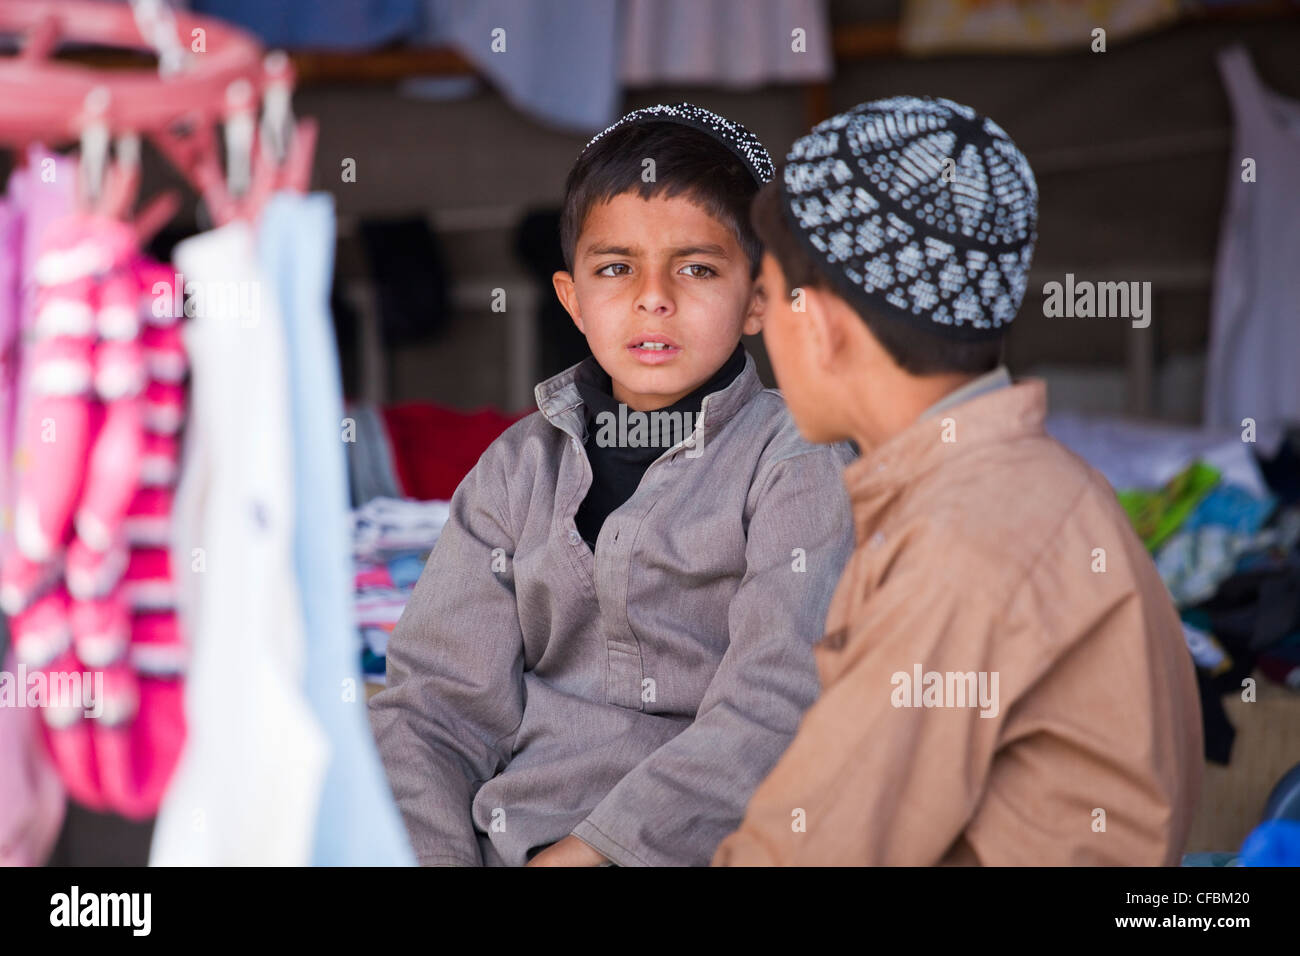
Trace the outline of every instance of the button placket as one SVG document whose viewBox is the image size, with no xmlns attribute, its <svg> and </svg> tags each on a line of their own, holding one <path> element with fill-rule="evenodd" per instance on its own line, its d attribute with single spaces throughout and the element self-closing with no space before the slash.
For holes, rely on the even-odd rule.
<svg viewBox="0 0 1300 956">
<path fill-rule="evenodd" d="M 601 560 L 596 563 L 596 574 L 602 599 L 602 609 L 607 615 L 606 641 L 607 661 L 606 684 L 607 702 L 630 710 L 642 710 L 641 689 L 645 673 L 641 647 L 628 616 L 629 592 L 633 585 L 632 552 L 626 545 L 635 540 L 637 527 L 652 507 L 652 502 L 640 494 L 653 479 L 650 474 L 660 466 L 653 463 L 647 470 L 637 494 L 607 519 L 601 533 Z"/>
</svg>

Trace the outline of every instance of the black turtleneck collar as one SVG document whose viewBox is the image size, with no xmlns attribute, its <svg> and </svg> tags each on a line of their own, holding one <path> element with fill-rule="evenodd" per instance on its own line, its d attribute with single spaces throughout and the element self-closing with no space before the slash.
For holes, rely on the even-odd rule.
<svg viewBox="0 0 1300 956">
<path fill-rule="evenodd" d="M 706 396 L 727 386 L 740 374 L 745 364 L 745 352 L 742 344 L 738 343 L 735 350 L 711 378 L 684 397 L 671 405 L 654 411 L 671 412 L 689 412 L 698 413 Z M 612 396 L 612 378 L 597 363 L 596 372 L 591 381 L 576 380 L 575 384 L 583 400 L 590 441 L 590 432 L 596 415 L 605 410 L 617 414 L 620 403 Z M 646 449 L 627 449 L 640 452 Z"/>
<path fill-rule="evenodd" d="M 609 412 L 617 416 L 620 404 L 612 395 L 611 377 L 597 365 L 598 372 L 590 382 L 578 380 L 575 384 L 583 401 L 587 432 L 585 445 L 593 474 L 591 486 L 575 517 L 575 522 L 584 539 L 593 547 L 605 518 L 629 499 L 637 488 L 645 471 L 667 448 L 652 446 L 641 447 L 603 446 L 597 444 L 595 418 L 602 412 Z M 705 396 L 726 388 L 744 370 L 747 354 L 739 342 L 732 354 L 708 380 L 678 401 L 656 412 L 699 414 Z"/>
</svg>

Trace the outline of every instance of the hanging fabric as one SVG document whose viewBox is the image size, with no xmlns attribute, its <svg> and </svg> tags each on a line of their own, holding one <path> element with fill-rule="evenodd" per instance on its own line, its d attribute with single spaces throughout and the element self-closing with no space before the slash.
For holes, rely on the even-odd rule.
<svg viewBox="0 0 1300 956">
<path fill-rule="evenodd" d="M 184 394 L 171 396 L 177 412 L 168 421 L 155 413 L 157 383 L 149 381 L 142 324 L 153 315 L 143 281 L 152 268 L 139 254 L 130 224 L 78 211 L 45 225 L 33 266 L 33 310 L 23 362 L 19 443 L 14 471 L 12 539 L 4 554 L 0 577 L 18 662 L 41 679 L 50 698 L 42 709 L 43 735 L 69 795 L 88 808 L 113 811 L 131 819 L 145 819 L 155 813 L 179 754 L 185 728 L 179 706 L 186 647 L 171 611 L 174 602 L 167 551 L 129 538 L 127 519 L 141 486 L 167 486 L 176 476 L 175 430 L 179 427 Z"/>
<path fill-rule="evenodd" d="M 0 712 L 0 755 L 15 772 L 0 790 L 0 862 L 38 862 L 46 857 L 62 816 L 61 784 L 78 804 L 139 820 L 157 814 L 150 861 L 163 864 L 413 863 L 369 730 L 350 617 L 351 578 L 342 401 L 327 304 L 333 252 L 333 209 L 327 196 L 304 197 L 317 137 L 314 122 L 291 115 L 292 65 L 232 27 L 160 5 L 8 0 L 0 6 L 0 32 L 23 35 L 23 56 L 0 59 L 0 147 L 81 139 L 78 166 L 31 151 L 0 208 L 0 576 L 0 601 L 13 633 L 11 661 L 47 676 L 76 675 L 95 689 L 85 709 L 69 701 L 26 714 L 26 724 Z M 179 197 L 164 193 L 134 215 L 140 137 L 147 137 L 195 190 L 214 229 L 179 244 L 175 268 L 143 258 L 139 246 L 178 209 Z M 94 71 L 51 58 L 61 42 L 139 47 L 142 39 L 159 57 L 159 71 Z M 201 26 L 217 56 L 192 56 L 182 40 Z M 43 739 L 58 775 L 29 761 Z"/>
<path fill-rule="evenodd" d="M 177 269 L 204 299 L 184 331 L 193 362 L 191 416 L 185 438 L 185 467 L 177 493 L 171 549 L 175 562 L 192 572 L 182 578 L 180 604 L 183 627 L 192 638 L 193 668 L 184 705 L 190 736 L 172 785 L 158 814 L 150 865 L 305 865 L 311 861 L 321 790 L 331 748 L 303 693 L 307 652 L 294 559 L 293 434 L 283 320 L 272 289 L 259 268 L 252 226 L 237 221 L 179 243 L 174 254 Z"/>
<path fill-rule="evenodd" d="M 834 72 L 829 17 L 825 0 L 624 0 L 619 32 L 621 36 L 620 81 L 629 87 L 702 85 L 751 89 L 773 83 L 819 83 L 829 81 Z"/>
<path fill-rule="evenodd" d="M 1288 423 L 1300 423 L 1300 380 L 1294 366 L 1300 351 L 1300 273 L 1295 264 L 1296 249 L 1300 249 L 1300 187 L 1294 172 L 1300 165 L 1300 103 L 1283 97 L 1264 87 L 1245 48 L 1239 45 L 1220 51 L 1218 63 L 1234 116 L 1235 128 L 1212 299 L 1210 345 L 1205 386 L 1205 423 L 1242 430 L 1250 418 L 1258 431 L 1276 434 Z"/>
<path fill-rule="evenodd" d="M 260 263 L 273 286 L 284 322 L 292 435 L 294 512 L 293 543 L 294 561 L 302 597 L 302 615 L 308 638 L 305 674 L 306 699 L 332 745 L 317 817 L 311 863 L 318 865 L 414 865 L 415 860 L 380 762 L 367 719 L 365 695 L 352 627 L 352 584 L 347 477 L 344 443 L 348 439 L 328 300 L 332 277 L 335 223 L 332 197 L 325 194 L 306 196 L 280 192 L 266 206 L 259 228 Z"/>
<path fill-rule="evenodd" d="M 21 389 L 23 331 L 31 313 L 24 306 L 36 245 L 27 239 L 72 209 L 75 165 L 34 146 L 21 155 L 22 165 L 11 175 L 6 196 L 0 198 L 0 570 L 13 549 L 14 461 Z M 65 814 L 65 790 L 41 737 L 41 710 L 29 706 L 0 706 L 0 826 L 0 865 L 39 866 L 51 853 Z M 0 655 L 0 665 L 12 681 L 9 693 L 27 695 L 27 687 L 17 684 L 20 660 L 12 646 Z M 23 591 L 4 586 L 5 575 L 0 574 L 0 609 L 18 607 Z M 6 644 L 13 644 L 7 623 L 0 622 L 6 633 Z M 53 576 L 47 571 L 41 573 L 48 584 Z M 12 704 L 27 704 L 15 698 Z"/>
</svg>

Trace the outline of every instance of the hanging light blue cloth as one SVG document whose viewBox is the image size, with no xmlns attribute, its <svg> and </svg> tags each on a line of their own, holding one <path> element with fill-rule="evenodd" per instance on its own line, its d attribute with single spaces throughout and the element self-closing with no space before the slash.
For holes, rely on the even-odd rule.
<svg viewBox="0 0 1300 956">
<path fill-rule="evenodd" d="M 357 644 L 351 625 L 353 589 L 341 381 L 329 305 L 335 238 L 334 200 L 326 194 L 303 196 L 281 192 L 266 205 L 259 228 L 259 258 L 266 280 L 272 283 L 284 320 L 288 356 L 294 486 L 294 560 L 299 582 L 307 644 L 304 693 L 330 742 L 331 752 L 318 812 L 312 856 L 313 865 L 412 865 L 416 862 L 385 776 L 369 726 Z"/>
<path fill-rule="evenodd" d="M 556 128 L 589 134 L 605 127 L 616 118 L 621 97 L 618 71 L 622 4 L 603 0 L 552 0 L 546 3 L 526 3 L 515 0 L 426 0 L 420 42 L 454 47 L 518 109 Z M 418 93 L 420 84 L 413 81 L 404 88 Z"/>
</svg>

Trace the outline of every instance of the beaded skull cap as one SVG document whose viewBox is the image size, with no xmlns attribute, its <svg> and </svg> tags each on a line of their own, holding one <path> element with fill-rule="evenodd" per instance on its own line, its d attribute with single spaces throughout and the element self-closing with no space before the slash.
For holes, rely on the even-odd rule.
<svg viewBox="0 0 1300 956">
<path fill-rule="evenodd" d="M 865 103 L 823 122 L 793 144 L 783 171 L 783 207 L 796 235 L 841 295 L 853 303 L 966 341 L 998 334 L 1014 317 L 1024 296 L 1036 235 L 1038 189 L 1028 161 L 998 124 L 967 107 L 945 99 L 902 96 Z"/>
<path fill-rule="evenodd" d="M 583 149 L 583 153 L 604 136 L 618 129 L 635 124 L 654 122 L 671 122 L 692 127 L 717 139 L 742 161 L 760 186 L 772 180 L 775 170 L 770 155 L 759 140 L 745 127 L 706 109 L 686 103 L 671 105 L 658 105 L 639 109 L 627 114 L 592 138 Z"/>
</svg>

